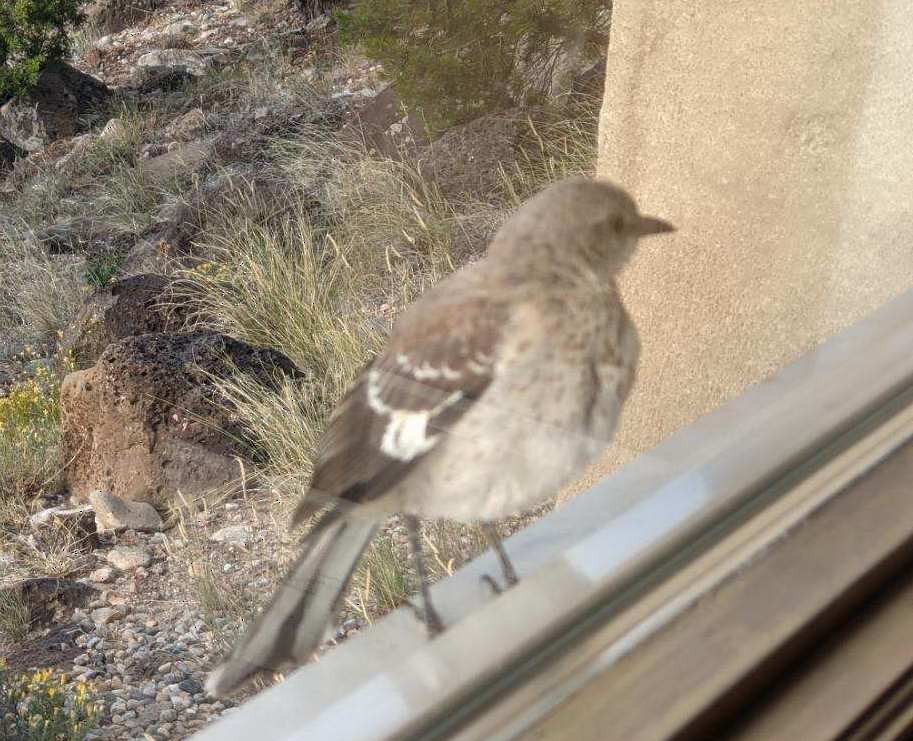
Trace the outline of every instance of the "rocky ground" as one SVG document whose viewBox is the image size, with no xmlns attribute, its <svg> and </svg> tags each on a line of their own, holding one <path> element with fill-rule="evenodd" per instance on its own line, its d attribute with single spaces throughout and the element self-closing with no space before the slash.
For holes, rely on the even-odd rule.
<svg viewBox="0 0 913 741">
<path fill-rule="evenodd" d="M 119 532 L 99 536 L 78 574 L 44 587 L 49 624 L 18 645 L 5 645 L 2 650 L 12 667 L 56 667 L 70 674 L 74 682 L 89 683 L 96 698 L 104 705 L 102 729 L 89 738 L 183 738 L 221 714 L 234 708 L 243 697 L 216 701 L 206 696 L 202 688 L 208 669 L 225 649 L 237 609 L 256 592 L 265 593 L 274 587 L 277 575 L 274 555 L 279 548 L 276 528 L 258 526 L 256 506 L 233 499 L 198 514 L 167 533 L 119 529 L 136 517 L 131 513 L 116 522 Z M 343 621 L 329 647 L 363 624 L 355 617 Z M 202 600 L 192 591 L 209 583 L 214 592 Z M 218 570 L 207 579 L 200 572 Z M 235 605 L 224 604 L 232 598 L 243 602 Z M 70 594 L 78 585 L 80 594 Z"/>
<path fill-rule="evenodd" d="M 106 495 L 92 497 L 93 504 L 73 508 L 68 502 L 33 514 L 31 532 L 21 537 L 37 546 L 55 529 L 75 530 L 90 544 L 76 569 L 66 578 L 25 580 L 25 589 L 31 591 L 32 610 L 40 627 L 19 643 L 0 642 L 0 652 L 13 668 L 52 667 L 68 674 L 73 685 L 87 683 L 102 708 L 102 726 L 87 739 L 182 739 L 239 704 L 262 687 L 262 682 L 230 699 L 214 700 L 202 691 L 207 672 L 229 647 L 241 620 L 273 591 L 282 572 L 285 559 L 277 563 L 277 553 L 289 554 L 294 540 L 273 520 L 276 511 L 263 498 L 233 497 L 193 513 L 183 511 L 176 523 L 163 523 L 153 508 Z M 368 617 L 350 603 L 345 609 L 333 636 L 319 649 L 325 652 L 368 624 Z M 405 558 L 406 532 L 395 519 L 386 529 L 387 540 Z M 462 535 L 452 552 L 465 560 L 479 550 L 481 540 Z"/>
</svg>

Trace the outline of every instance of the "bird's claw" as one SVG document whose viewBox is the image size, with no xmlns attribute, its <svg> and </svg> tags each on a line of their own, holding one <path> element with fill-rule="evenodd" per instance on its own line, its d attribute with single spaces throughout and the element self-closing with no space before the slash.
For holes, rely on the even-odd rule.
<svg viewBox="0 0 913 741">
<path fill-rule="evenodd" d="M 506 586 L 502 586 L 495 578 L 488 574 L 484 574 L 481 578 L 491 589 L 495 595 L 499 595 L 517 584 L 519 579 L 512 575 L 505 575 Z"/>
<path fill-rule="evenodd" d="M 500 595 L 504 590 L 492 576 L 488 574 L 484 574 L 481 578 L 491 589 L 494 595 Z"/>
<path fill-rule="evenodd" d="M 444 632 L 445 627 L 438 613 L 433 609 L 426 609 L 424 612 L 424 621 L 430 638 L 434 638 Z"/>
<path fill-rule="evenodd" d="M 412 610 L 417 620 L 424 624 L 428 632 L 429 638 L 433 638 L 443 632 L 445 628 L 442 620 L 436 610 L 432 606 L 427 605 L 423 608 L 418 606 L 411 600 L 407 598 L 405 602 Z"/>
</svg>

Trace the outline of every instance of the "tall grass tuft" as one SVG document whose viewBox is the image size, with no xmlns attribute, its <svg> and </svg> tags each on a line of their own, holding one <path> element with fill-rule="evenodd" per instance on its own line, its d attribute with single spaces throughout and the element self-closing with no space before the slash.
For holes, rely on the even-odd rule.
<svg viewBox="0 0 913 741">
<path fill-rule="evenodd" d="M 362 318 L 355 300 L 360 276 L 316 242 L 307 214 L 299 211 L 270 224 L 240 223 L 235 235 L 207 244 L 208 260 L 185 274 L 190 290 L 199 296 L 200 316 L 211 317 L 210 323 L 223 332 L 256 345 L 278 348 L 291 357 L 301 368 L 319 378 L 353 369 L 364 361 L 369 342 L 360 327 Z"/>
<path fill-rule="evenodd" d="M 16 586 L 5 587 L 0 583 L 0 636 L 4 636 L 13 641 L 19 641 L 26 637 L 29 631 L 31 618 L 31 613 L 28 601 L 20 588 Z"/>
<path fill-rule="evenodd" d="M 11 226 L 0 238 L 0 334 L 42 343 L 52 341 L 68 326 L 89 290 L 82 279 L 84 261 L 80 258 L 72 259 L 62 256 L 50 256 L 30 234 Z"/>
<path fill-rule="evenodd" d="M 591 177 L 595 174 L 598 127 L 599 100 L 578 95 L 559 111 L 543 111 L 538 115 L 527 118 L 526 133 L 516 162 L 501 168 L 501 178 L 509 209 L 516 208 L 532 195 L 548 185 L 571 177 L 584 176 Z"/>
</svg>

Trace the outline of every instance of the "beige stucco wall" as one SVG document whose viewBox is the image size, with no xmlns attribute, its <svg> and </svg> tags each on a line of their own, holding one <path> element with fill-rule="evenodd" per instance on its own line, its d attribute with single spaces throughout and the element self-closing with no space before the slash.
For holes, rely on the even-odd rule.
<svg viewBox="0 0 913 741">
<path fill-rule="evenodd" d="M 678 427 L 698 417 L 913 284 L 913 27 L 908 0 L 616 0 L 600 134 L 599 173 L 630 188 L 645 212 L 668 218 L 680 228 L 676 236 L 647 240 L 623 278 L 623 292 L 640 329 L 644 347 L 640 376 L 616 447 L 608 456 L 600 472 L 653 445 Z"/>
</svg>

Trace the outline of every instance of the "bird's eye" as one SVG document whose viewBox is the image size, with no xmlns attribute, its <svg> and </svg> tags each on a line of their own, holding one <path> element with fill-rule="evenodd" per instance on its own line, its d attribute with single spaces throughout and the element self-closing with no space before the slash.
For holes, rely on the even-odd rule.
<svg viewBox="0 0 913 741">
<path fill-rule="evenodd" d="M 617 234 L 621 234 L 624 228 L 624 219 L 620 216 L 616 216 L 611 219 L 610 224 L 610 229 Z"/>
</svg>

